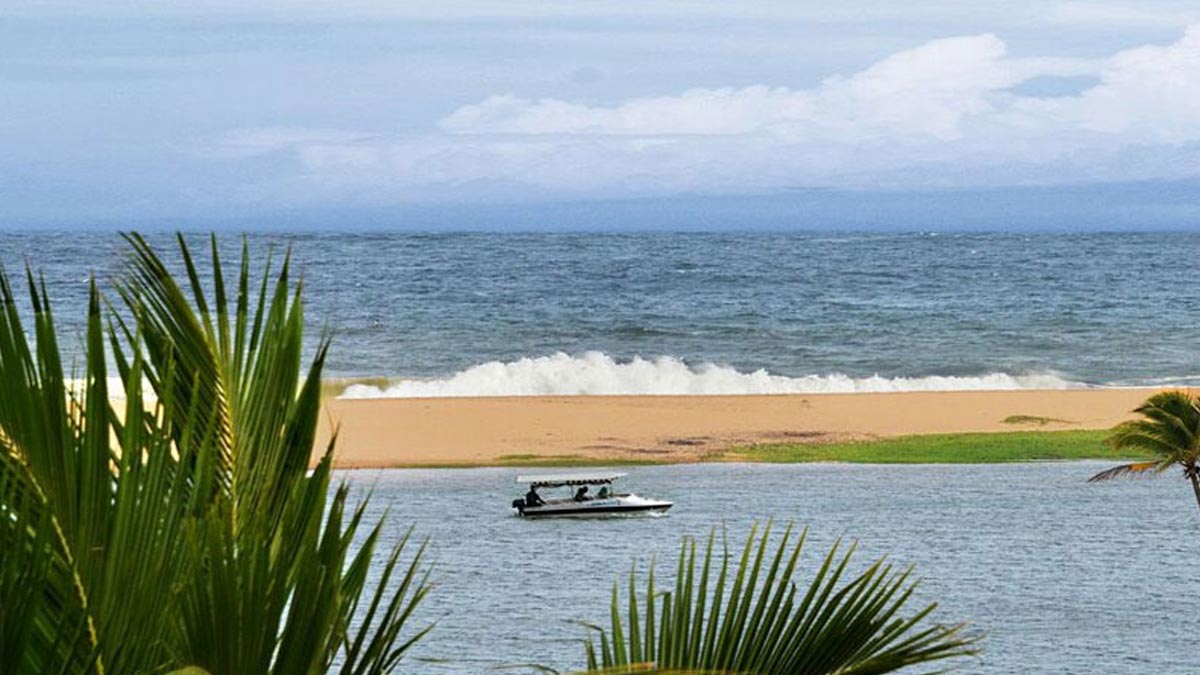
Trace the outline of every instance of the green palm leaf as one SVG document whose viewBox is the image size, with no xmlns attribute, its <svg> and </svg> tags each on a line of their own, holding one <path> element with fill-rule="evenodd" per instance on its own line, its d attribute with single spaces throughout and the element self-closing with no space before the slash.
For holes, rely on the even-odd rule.
<svg viewBox="0 0 1200 675">
<path fill-rule="evenodd" d="M 944 626 L 926 621 L 937 605 L 929 605 L 908 616 L 901 615 L 915 588 L 908 571 L 896 571 L 882 559 L 845 582 L 854 547 L 842 552 L 840 543 L 833 546 L 803 591 L 794 582 L 807 533 L 795 534 L 790 525 L 773 546 L 769 523 L 760 534 L 752 528 L 734 572 L 729 567 L 730 553 L 726 545 L 718 553 L 713 532 L 706 543 L 697 576 L 697 542 L 687 538 L 680 553 L 674 590 L 660 593 L 654 587 L 653 568 L 643 596 L 647 620 L 658 608 L 661 629 L 657 634 L 649 621 L 641 624 L 632 572 L 624 623 L 615 586 L 609 630 L 592 627 L 598 638 L 589 638 L 585 648 L 589 672 L 742 673 L 759 675 L 808 674 L 868 675 L 975 654 L 978 638 L 964 634 L 965 625 Z M 709 583 L 715 581 L 715 591 L 708 594 Z M 637 643 L 639 650 L 624 648 Z"/>
<path fill-rule="evenodd" d="M 83 384 L 79 390 L 67 386 L 58 352 L 52 316 L 44 288 L 30 277 L 30 303 L 34 312 L 34 349 L 26 343 L 8 279 L 0 272 L 0 296 L 6 309 L 0 330 L 0 433 L 4 446 L 6 482 L 20 481 L 22 493 L 35 496 L 39 526 L 53 532 L 51 571 L 43 591 L 56 597 L 50 606 L 58 609 L 59 634 L 67 635 L 84 625 L 91 651 L 90 666 L 64 665 L 65 673 L 80 668 L 111 672 L 140 668 L 161 661 L 163 642 L 141 638 L 167 622 L 169 579 L 176 571 L 171 512 L 160 507 L 180 485 L 165 478 L 176 473 L 176 460 L 158 437 L 143 432 L 154 425 L 138 394 L 131 394 L 119 434 L 109 399 L 99 296 L 95 285 L 91 287 Z M 3 507 L 20 514 L 19 496 L 10 492 L 4 495 Z M 139 360 L 134 358 L 133 373 L 140 373 Z"/>
<path fill-rule="evenodd" d="M 257 283 L 250 278 L 249 252 L 244 244 L 233 299 L 229 299 L 215 236 L 210 243 L 212 262 L 211 299 L 184 238 L 178 241 L 189 289 L 179 286 L 165 264 L 141 237 L 131 234 L 132 268 L 120 295 L 145 336 L 151 382 L 159 396 L 173 396 L 188 402 L 186 415 L 211 421 L 202 437 L 217 443 L 217 451 L 205 453 L 213 470 L 211 515 L 187 530 L 191 560 L 202 562 L 188 571 L 180 617 L 182 639 L 174 659 L 220 674 L 326 672 L 340 655 L 347 672 L 389 672 L 413 640 L 401 641 L 401 629 L 429 588 L 419 569 L 424 548 L 415 555 L 402 579 L 390 585 L 402 548 L 383 564 L 383 582 L 376 586 L 366 621 L 353 632 L 354 615 L 375 550 L 380 525 L 376 525 L 356 552 L 351 548 L 362 519 L 362 507 L 346 520 L 346 487 L 338 488 L 329 500 L 333 446 L 326 447 L 309 474 L 320 406 L 320 378 L 329 342 L 323 339 L 306 374 L 301 369 L 303 322 L 300 284 L 291 284 L 288 254 L 276 274 L 268 269 Z M 172 379 L 161 374 L 172 369 L 179 371 Z M 375 612 L 382 603 L 387 607 L 381 618 Z"/>
<path fill-rule="evenodd" d="M 376 551 L 382 520 L 360 535 L 366 502 L 347 514 L 347 488 L 331 488 L 332 445 L 323 449 L 309 473 L 320 403 L 320 376 L 328 342 L 322 342 L 307 373 L 300 368 L 303 322 L 299 285 L 290 282 L 287 259 L 277 274 L 267 271 L 251 293 L 250 258 L 244 245 L 232 302 L 228 297 L 214 238 L 211 298 L 183 239 L 179 241 L 188 291 L 178 285 L 161 259 L 139 235 L 128 236 L 133 253 L 128 274 L 117 289 L 122 305 L 108 310 L 92 284 L 80 386 L 65 377 L 46 289 L 29 274 L 33 329 L 27 336 L 9 280 L 0 269 L 0 552 L 0 647 L 6 673 L 323 673 L 339 666 L 344 673 L 389 673 L 424 630 L 406 636 L 404 629 L 428 589 L 421 549 L 408 556 L 402 543 L 386 558 Z M 123 385 L 125 404 L 117 411 L 108 386 L 110 362 Z M 144 384 L 154 397 L 142 398 Z"/>
<path fill-rule="evenodd" d="M 1154 460 L 1119 465 L 1093 475 L 1088 482 L 1100 482 L 1120 477 L 1160 474 L 1174 467 L 1180 467 L 1184 477 L 1190 481 L 1198 506 L 1200 506 L 1200 405 L 1200 399 L 1185 391 L 1164 391 L 1152 396 L 1134 411 L 1141 418 L 1124 422 L 1114 427 L 1106 442 L 1116 450 L 1130 450 L 1149 453 L 1156 456 Z"/>
<path fill-rule="evenodd" d="M 69 563 L 65 557 L 44 499 L 33 490 L 32 484 L 9 453 L 0 455 L 0 547 L 5 561 L 0 569 L 0 654 L 4 655 L 6 672 L 96 672 L 96 649 L 87 616 L 75 595 L 76 588 Z"/>
</svg>

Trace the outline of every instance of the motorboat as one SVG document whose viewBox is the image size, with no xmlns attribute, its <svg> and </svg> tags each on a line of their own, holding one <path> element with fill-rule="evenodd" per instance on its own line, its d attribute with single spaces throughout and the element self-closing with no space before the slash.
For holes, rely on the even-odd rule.
<svg viewBox="0 0 1200 675">
<path fill-rule="evenodd" d="M 669 501 L 644 498 L 631 493 L 618 493 L 613 490 L 612 483 L 628 474 L 609 472 L 573 473 L 517 476 L 516 483 L 529 485 L 529 491 L 525 497 L 513 500 L 512 507 L 523 517 L 569 516 L 574 517 L 626 514 L 662 514 L 674 505 Z M 538 494 L 538 489 L 556 489 L 567 488 L 571 491 L 565 498 L 544 498 Z"/>
</svg>

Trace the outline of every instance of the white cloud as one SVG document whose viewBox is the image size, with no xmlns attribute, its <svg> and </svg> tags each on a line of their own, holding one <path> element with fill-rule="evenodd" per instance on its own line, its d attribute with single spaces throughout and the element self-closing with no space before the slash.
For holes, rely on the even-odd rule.
<svg viewBox="0 0 1200 675">
<path fill-rule="evenodd" d="M 440 128 L 454 134 L 490 134 L 721 135 L 735 135 L 769 131 L 792 137 L 857 138 L 886 134 L 927 135 L 946 140 L 960 135 L 959 123 L 965 116 L 990 110 L 987 94 L 1013 85 L 1035 74 L 1079 72 L 1087 69 L 1075 62 L 1037 61 L 1038 70 L 1029 61 L 1005 59 L 1005 44 L 991 34 L 936 40 L 886 58 L 850 77 L 833 76 L 814 89 L 794 89 L 761 85 L 742 88 L 693 89 L 676 96 L 637 99 L 612 107 L 593 107 L 554 99 L 530 100 L 507 95 L 494 96 L 478 104 L 463 106 L 441 121 Z"/>
<path fill-rule="evenodd" d="M 961 137 L 964 119 L 1000 112 L 1015 99 L 1004 91 L 1032 76 L 1098 74 L 1102 65 L 1087 61 L 1067 59 L 1007 59 L 1005 43 L 992 34 L 935 40 L 890 56 L 853 75 L 830 77 L 813 90 L 759 85 L 737 89 L 693 89 L 677 96 L 636 99 L 613 107 L 593 107 L 554 99 L 530 100 L 507 95 L 491 97 L 480 103 L 461 107 L 440 122 L 441 129 L 455 134 L 588 135 L 676 136 L 681 135 L 742 135 L 768 131 L 787 138 L 850 142 L 871 138 L 926 137 L 947 141 Z"/>
<path fill-rule="evenodd" d="M 340 132 L 305 133 L 290 130 L 249 133 L 227 144 L 244 150 L 288 148 L 302 163 L 306 188 L 386 200 L 492 196 L 629 196 L 686 191 L 741 192 L 805 186 L 911 187 L 1028 184 L 1200 176 L 1200 150 L 1200 27 L 1196 26 L 1175 43 L 1125 50 L 1099 60 L 1011 57 L 1003 41 L 990 34 L 935 40 L 884 58 L 855 74 L 831 76 L 810 89 L 769 86 L 694 89 L 673 95 L 631 99 L 611 105 L 500 95 L 458 108 L 439 122 L 440 133 L 403 137 L 370 137 Z M 1015 94 L 1013 87 L 1033 77 L 1095 75 L 1098 83 L 1076 95 L 1040 98 Z"/>
<path fill-rule="evenodd" d="M 1165 46 L 1147 46 L 1122 52 L 1112 58 L 1102 74 L 1102 82 L 1076 99 L 1064 102 L 1062 106 L 1088 129 L 1118 135 L 1129 140 L 1176 143 L 1200 139 L 1200 25 L 1189 27 L 1181 41 Z"/>
</svg>

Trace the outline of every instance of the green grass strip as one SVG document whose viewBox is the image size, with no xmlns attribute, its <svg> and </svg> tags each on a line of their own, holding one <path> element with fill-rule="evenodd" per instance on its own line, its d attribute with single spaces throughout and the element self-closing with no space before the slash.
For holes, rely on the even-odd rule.
<svg viewBox="0 0 1200 675">
<path fill-rule="evenodd" d="M 877 440 L 826 444 L 765 444 L 734 448 L 723 454 L 722 460 L 777 463 L 834 462 L 857 463 L 998 463 L 1048 460 L 1117 459 L 1138 459 L 1147 455 L 1131 455 L 1129 451 L 1116 452 L 1102 443 L 1110 432 L 1103 430 L 1074 430 L 1070 431 L 1037 431 L 917 435 Z"/>
</svg>

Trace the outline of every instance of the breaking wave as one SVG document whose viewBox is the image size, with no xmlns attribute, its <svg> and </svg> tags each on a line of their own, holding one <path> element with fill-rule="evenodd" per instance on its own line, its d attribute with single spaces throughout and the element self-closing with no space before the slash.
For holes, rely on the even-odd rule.
<svg viewBox="0 0 1200 675">
<path fill-rule="evenodd" d="M 855 378 L 839 373 L 793 377 L 773 374 L 761 369 L 749 373 L 713 363 L 690 365 L 675 357 L 639 358 L 621 362 L 602 352 L 588 352 L 577 357 L 560 352 L 553 355 L 519 359 L 507 362 L 494 361 L 474 366 L 444 378 L 399 380 L 386 386 L 350 384 L 339 398 L 382 398 L 506 396 L 702 395 L 830 393 L 1045 389 L 1083 388 L 1085 384 L 1069 381 L 1052 372 L 1038 372 L 1021 374 L 989 373 L 976 376 L 872 377 Z"/>
</svg>

